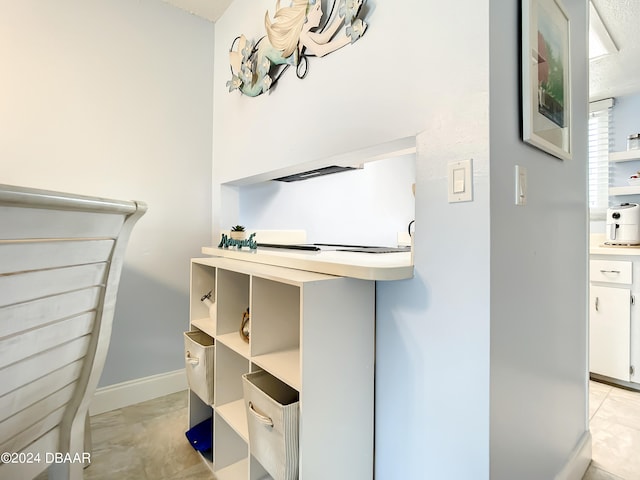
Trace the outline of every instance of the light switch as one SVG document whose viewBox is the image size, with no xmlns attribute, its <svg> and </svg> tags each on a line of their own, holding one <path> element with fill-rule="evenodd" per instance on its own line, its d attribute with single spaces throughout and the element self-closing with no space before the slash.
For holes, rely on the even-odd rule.
<svg viewBox="0 0 640 480">
<path fill-rule="evenodd" d="M 527 172 L 526 168 L 518 165 L 515 165 L 515 205 L 520 206 L 526 205 L 527 195 Z"/>
<path fill-rule="evenodd" d="M 473 201 L 472 190 L 472 159 L 461 161 L 448 164 L 448 199 L 449 203 L 458 202 Z"/>
<path fill-rule="evenodd" d="M 454 176 L 453 181 L 453 193 L 460 194 L 465 191 L 465 172 L 464 168 L 458 168 L 453 171 Z"/>
</svg>

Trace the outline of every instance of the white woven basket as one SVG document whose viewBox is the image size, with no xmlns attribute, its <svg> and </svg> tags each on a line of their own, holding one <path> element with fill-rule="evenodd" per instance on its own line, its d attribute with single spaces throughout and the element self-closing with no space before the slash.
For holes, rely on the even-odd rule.
<svg viewBox="0 0 640 480">
<path fill-rule="evenodd" d="M 206 404 L 213 405 L 214 399 L 214 343 L 213 338 L 201 331 L 191 331 L 189 332 L 184 332 L 185 358 L 185 364 L 186 372 L 189 388 L 201 398 Z"/>
<path fill-rule="evenodd" d="M 248 422 L 250 452 L 255 457 L 274 480 L 298 480 L 299 396 L 297 391 L 264 371 L 243 374 L 243 390 Z"/>
</svg>

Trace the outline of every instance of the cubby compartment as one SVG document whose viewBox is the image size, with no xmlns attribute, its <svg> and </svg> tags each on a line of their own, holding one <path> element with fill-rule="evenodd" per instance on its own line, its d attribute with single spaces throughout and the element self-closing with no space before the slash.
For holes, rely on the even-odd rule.
<svg viewBox="0 0 640 480">
<path fill-rule="evenodd" d="M 250 356 L 250 345 L 241 337 L 240 332 L 244 313 L 250 308 L 250 275 L 218 268 L 217 297 L 217 340 L 246 358 Z"/>
<path fill-rule="evenodd" d="M 295 389 L 300 390 L 300 287 L 263 278 L 254 277 L 252 285 L 252 334 L 251 353 L 252 359 L 255 363 Z"/>
<path fill-rule="evenodd" d="M 239 436 L 247 443 L 248 437 L 247 418 L 243 398 L 242 375 L 249 372 L 249 361 L 234 351 L 222 344 L 218 344 L 216 351 L 216 390 L 215 399 L 216 411 Z"/>
<path fill-rule="evenodd" d="M 205 420 L 213 420 L 213 408 L 202 401 L 194 392 L 190 390 L 188 398 L 188 430 L 205 421 Z M 201 451 L 199 452 L 211 469 L 213 466 L 213 448 L 206 451 Z M 211 439 L 212 443 L 215 436 L 213 430 Z"/>
<path fill-rule="evenodd" d="M 214 443 L 214 454 L 215 462 L 214 471 L 216 476 L 216 480 L 243 480 L 247 478 L 248 466 L 248 444 L 217 412 L 214 416 L 214 428 L 218 437 L 225 439 Z"/>
<path fill-rule="evenodd" d="M 202 300 L 210 291 L 209 299 L 210 303 L 215 305 L 215 299 L 216 269 L 210 266 L 203 265 L 196 263 L 191 263 L 191 270 L 190 305 L 190 317 L 192 325 L 212 336 L 216 336 L 216 321 L 215 316 L 216 308 L 210 308 L 210 304 Z"/>
</svg>

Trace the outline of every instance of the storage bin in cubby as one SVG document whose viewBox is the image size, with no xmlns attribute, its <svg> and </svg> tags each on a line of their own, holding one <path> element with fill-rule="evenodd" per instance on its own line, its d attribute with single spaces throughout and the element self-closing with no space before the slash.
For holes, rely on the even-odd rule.
<svg viewBox="0 0 640 480">
<path fill-rule="evenodd" d="M 298 480 L 299 416 L 299 396 L 298 392 L 286 384 L 264 371 L 243 374 L 243 385 L 244 397 L 247 413 L 250 451 L 274 480 Z"/>
<path fill-rule="evenodd" d="M 213 338 L 199 330 L 184 332 L 185 366 L 189 388 L 195 393 L 208 405 L 212 405 L 214 401 L 214 349 L 215 347 Z"/>
</svg>

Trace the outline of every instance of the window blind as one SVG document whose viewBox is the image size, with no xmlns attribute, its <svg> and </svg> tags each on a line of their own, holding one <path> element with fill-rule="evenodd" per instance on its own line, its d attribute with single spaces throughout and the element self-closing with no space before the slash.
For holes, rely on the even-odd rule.
<svg viewBox="0 0 640 480">
<path fill-rule="evenodd" d="M 589 128 L 588 136 L 589 146 L 589 171 L 588 175 L 589 183 L 589 198 L 590 220 L 605 220 L 608 205 L 609 169 L 609 155 L 612 139 L 612 132 L 611 115 L 613 104 L 613 99 L 607 99 L 590 103 Z"/>
</svg>

